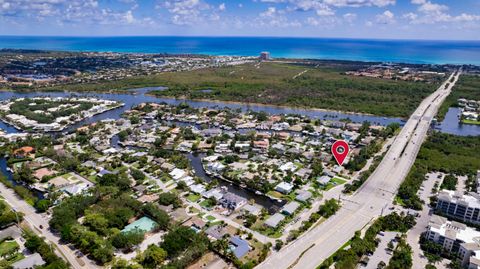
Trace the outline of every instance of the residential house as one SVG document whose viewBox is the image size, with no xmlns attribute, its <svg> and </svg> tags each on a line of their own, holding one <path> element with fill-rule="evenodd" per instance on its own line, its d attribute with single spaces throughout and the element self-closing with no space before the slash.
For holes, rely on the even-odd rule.
<svg viewBox="0 0 480 269">
<path fill-rule="evenodd" d="M 230 238 L 230 248 L 235 256 L 235 257 L 239 259 L 246 255 L 250 250 L 250 245 L 249 247 L 248 241 L 244 240 L 237 236 L 234 236 Z"/>
<path fill-rule="evenodd" d="M 259 216 L 261 213 L 261 209 L 263 209 L 259 206 L 254 204 L 253 205 L 247 204 L 246 205 L 242 207 L 241 212 L 242 210 L 243 214 L 250 214 L 255 216 Z"/>
<path fill-rule="evenodd" d="M 210 226 L 205 232 L 210 239 L 214 240 L 218 240 L 223 238 L 227 233 L 226 231 L 222 225 L 213 225 L 215 226 Z"/>
<path fill-rule="evenodd" d="M 268 218 L 264 223 L 264 225 L 265 225 L 272 228 L 277 228 L 281 222 L 285 219 L 285 216 L 279 213 L 275 213 L 275 214 Z"/>
<path fill-rule="evenodd" d="M 45 262 L 39 253 L 32 253 L 34 254 L 28 256 L 21 260 L 16 262 L 11 265 L 13 269 L 25 269 L 36 268 L 41 266 L 45 264 Z"/>
<path fill-rule="evenodd" d="M 222 199 L 220 199 L 220 203 L 223 207 L 228 209 L 235 210 L 241 207 L 247 203 L 247 200 L 244 198 L 237 195 L 233 193 L 228 192 L 223 195 Z"/>
<path fill-rule="evenodd" d="M 297 209 L 299 208 L 300 204 L 298 202 L 294 201 L 292 201 L 285 205 L 281 210 L 283 214 L 288 215 L 290 216 L 294 214 Z"/>
<path fill-rule="evenodd" d="M 19 148 L 13 151 L 13 156 L 16 158 L 20 159 L 28 157 L 31 158 L 34 156 L 35 150 L 33 147 L 29 146 L 26 146 Z"/>
<path fill-rule="evenodd" d="M 307 180 L 310 176 L 312 172 L 312 169 L 304 168 L 299 169 L 297 172 L 295 172 L 296 177 L 297 176 L 303 181 Z"/>
<path fill-rule="evenodd" d="M 328 184 L 330 182 L 331 178 L 331 177 L 327 175 L 322 175 L 324 176 L 317 177 L 316 182 L 321 185 L 324 186 Z"/>
<path fill-rule="evenodd" d="M 312 195 L 313 194 L 309 191 L 300 191 L 295 198 L 295 200 L 299 201 L 304 203 L 309 201 L 311 199 Z"/>
<path fill-rule="evenodd" d="M 286 194 L 290 193 L 294 187 L 293 184 L 286 182 L 280 182 L 275 188 L 275 190 L 281 193 Z"/>
</svg>

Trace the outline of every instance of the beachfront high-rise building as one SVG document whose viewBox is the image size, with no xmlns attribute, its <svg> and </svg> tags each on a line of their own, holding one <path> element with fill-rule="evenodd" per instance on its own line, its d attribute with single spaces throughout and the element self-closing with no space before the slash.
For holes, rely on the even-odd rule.
<svg viewBox="0 0 480 269">
<path fill-rule="evenodd" d="M 270 53 L 265 51 L 263 52 L 261 52 L 260 55 L 259 59 L 263 61 L 270 60 Z"/>
</svg>

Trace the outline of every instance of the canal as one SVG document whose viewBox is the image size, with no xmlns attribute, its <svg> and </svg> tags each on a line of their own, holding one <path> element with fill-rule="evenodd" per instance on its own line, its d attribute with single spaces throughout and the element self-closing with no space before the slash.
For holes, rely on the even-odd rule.
<svg viewBox="0 0 480 269">
<path fill-rule="evenodd" d="M 454 107 L 450 107 L 443 121 L 434 126 L 435 129 L 445 133 L 463 136 L 480 136 L 480 125 L 476 125 L 466 124 L 461 123 L 459 119 L 461 112 L 460 108 Z"/>
</svg>

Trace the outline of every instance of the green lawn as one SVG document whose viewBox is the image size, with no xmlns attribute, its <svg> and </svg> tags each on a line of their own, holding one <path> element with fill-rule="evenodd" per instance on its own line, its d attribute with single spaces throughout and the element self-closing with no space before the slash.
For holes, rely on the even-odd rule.
<svg viewBox="0 0 480 269">
<path fill-rule="evenodd" d="M 191 207 L 189 209 L 189 213 L 196 214 L 194 213 L 199 213 L 200 212 L 197 208 Z"/>
<path fill-rule="evenodd" d="M 275 229 L 271 228 L 261 228 L 263 229 L 255 230 L 262 234 L 272 238 L 280 238 L 283 234 L 282 235 L 282 230 L 279 228 Z"/>
<path fill-rule="evenodd" d="M 190 201 L 191 202 L 197 202 L 201 197 L 200 195 L 196 194 L 191 194 L 189 195 L 188 195 L 186 199 Z"/>
<path fill-rule="evenodd" d="M 214 205 L 212 205 L 210 200 L 206 199 L 204 200 L 198 204 L 204 208 L 210 208 Z"/>
<path fill-rule="evenodd" d="M 326 191 L 327 191 L 339 185 L 343 184 L 348 181 L 338 177 L 334 177 L 325 185 L 320 187 L 321 190 Z"/>
<path fill-rule="evenodd" d="M 216 220 L 216 218 L 210 215 L 203 217 L 208 220 L 210 222 L 212 222 Z"/>
<path fill-rule="evenodd" d="M 330 182 L 335 184 L 336 185 L 340 185 L 345 183 L 347 181 L 343 179 L 338 177 L 334 177 L 334 178 L 330 180 Z"/>
<path fill-rule="evenodd" d="M 12 264 L 25 258 L 25 256 L 21 253 L 16 252 L 13 256 L 12 256 L 7 259 L 9 260 L 3 259 L 5 260 L 0 259 L 0 268 L 3 268 L 2 265 L 5 266 L 10 266 Z"/>
<path fill-rule="evenodd" d="M 0 256 L 4 256 L 15 251 L 15 250 L 19 248 L 19 245 L 14 241 L 2 241 L 4 242 L 0 243 Z"/>
<path fill-rule="evenodd" d="M 469 120 L 465 119 L 461 121 L 463 122 L 462 123 L 466 124 L 479 125 L 480 125 L 480 121 L 476 120 Z"/>
<path fill-rule="evenodd" d="M 281 192 L 274 191 L 270 191 L 266 194 L 269 196 L 276 198 L 281 199 L 283 198 L 283 194 L 279 193 Z"/>
<path fill-rule="evenodd" d="M 395 204 L 399 205 L 403 207 L 405 206 L 405 202 L 397 195 L 398 196 L 395 196 L 394 200 L 394 204 Z"/>
<path fill-rule="evenodd" d="M 169 182 L 166 186 L 166 188 L 167 188 L 175 184 L 177 184 L 173 181 Z"/>
</svg>

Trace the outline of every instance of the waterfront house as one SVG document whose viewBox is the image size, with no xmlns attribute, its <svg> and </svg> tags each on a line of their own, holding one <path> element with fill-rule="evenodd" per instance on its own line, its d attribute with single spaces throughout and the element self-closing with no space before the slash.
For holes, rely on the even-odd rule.
<svg viewBox="0 0 480 269">
<path fill-rule="evenodd" d="M 261 213 L 262 207 L 258 205 L 254 204 L 253 205 L 247 204 L 246 205 L 242 207 L 241 212 L 244 214 L 248 214 L 256 216 L 259 216 Z"/>
<path fill-rule="evenodd" d="M 42 180 L 43 178 L 43 177 L 55 175 L 57 172 L 57 171 L 49 169 L 50 168 L 41 168 L 37 170 L 36 169 L 34 173 L 33 172 L 33 176 L 39 180 Z"/>
<path fill-rule="evenodd" d="M 209 172 L 220 174 L 224 169 L 225 171 L 226 166 L 219 162 L 210 162 L 212 163 L 208 163 L 206 166 L 207 171 L 211 171 Z"/>
<path fill-rule="evenodd" d="M 202 197 L 207 198 L 214 198 L 218 201 L 223 198 L 224 194 L 221 189 L 217 188 L 213 188 L 209 190 L 202 193 Z"/>
<path fill-rule="evenodd" d="M 16 158 L 20 159 L 30 157 L 28 158 L 33 158 L 34 156 L 35 150 L 33 147 L 29 146 L 24 146 L 13 151 L 13 156 Z"/>
<path fill-rule="evenodd" d="M 275 188 L 275 190 L 281 193 L 286 194 L 290 193 L 292 190 L 294 186 L 291 184 L 287 182 L 280 182 Z"/>
<path fill-rule="evenodd" d="M 169 174 L 174 180 L 178 180 L 186 176 L 187 175 L 186 171 L 182 170 L 183 169 L 174 168 Z"/>
<path fill-rule="evenodd" d="M 247 200 L 244 198 L 237 195 L 233 193 L 228 192 L 226 193 L 225 193 L 220 201 L 219 201 L 222 206 L 227 209 L 235 210 L 241 207 L 247 203 Z"/>
<path fill-rule="evenodd" d="M 189 185 L 190 190 L 195 193 L 200 194 L 202 194 L 206 189 L 204 185 L 200 184 L 194 184 L 190 186 Z"/>
</svg>

